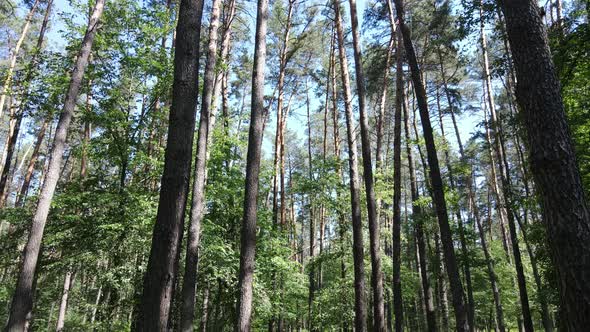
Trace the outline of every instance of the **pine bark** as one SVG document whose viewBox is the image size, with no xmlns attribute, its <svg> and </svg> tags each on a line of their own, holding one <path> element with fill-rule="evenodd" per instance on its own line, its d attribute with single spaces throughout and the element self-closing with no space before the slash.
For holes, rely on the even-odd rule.
<svg viewBox="0 0 590 332">
<path fill-rule="evenodd" d="M 62 112 L 56 130 L 53 144 L 50 155 L 50 160 L 45 180 L 43 184 L 35 212 L 27 243 L 24 249 L 22 263 L 10 310 L 10 316 L 5 331 L 16 332 L 24 331 L 32 314 L 34 287 L 34 281 L 37 263 L 41 246 L 41 242 L 51 203 L 57 184 L 66 143 L 66 139 L 71 120 L 74 114 L 76 102 L 94 39 L 104 7 L 105 0 L 97 0 L 88 24 L 72 73 Z"/>
<path fill-rule="evenodd" d="M 396 63 L 396 91 L 394 123 L 394 182 L 393 215 L 392 247 L 393 259 L 393 299 L 395 318 L 395 331 L 399 332 L 403 331 L 403 304 L 401 284 L 401 128 L 402 106 L 404 98 L 403 74 L 402 41 L 401 31 L 397 30 Z"/>
<path fill-rule="evenodd" d="M 512 52 L 517 79 L 516 92 L 517 100 L 522 110 L 527 136 L 531 169 L 540 195 L 548 238 L 559 281 L 561 312 L 561 326 L 563 330 L 577 331 L 586 329 L 590 324 L 590 213 L 582 185 L 560 91 L 560 86 L 549 48 L 545 28 L 536 2 L 531 0 L 517 0 L 513 1 L 500 1 L 505 16 L 508 37 Z"/>
<path fill-rule="evenodd" d="M 192 199 L 190 213 L 184 276 L 182 290 L 182 301 L 180 331 L 192 332 L 195 310 L 197 283 L 197 276 L 199 260 L 199 252 L 201 224 L 205 211 L 205 195 L 207 156 L 207 144 L 209 140 L 210 118 L 213 105 L 213 98 L 215 79 L 215 67 L 217 59 L 217 41 L 221 0 L 214 0 L 212 3 L 209 30 L 209 37 L 206 63 L 205 67 L 202 100 L 197 141 L 192 193 Z"/>
<path fill-rule="evenodd" d="M 413 84 L 415 89 L 423 129 L 423 133 L 426 144 L 429 169 L 435 207 L 439 225 L 444 254 L 444 261 L 448 273 L 455 312 L 455 322 L 457 331 L 470 331 L 467 315 L 468 309 L 464 302 L 463 295 L 463 288 L 459 273 L 459 269 L 455 255 L 452 236 L 450 227 L 441 174 L 428 109 L 426 95 L 414 49 L 412 43 L 409 29 L 406 25 L 404 16 L 402 0 L 395 0 L 397 15 L 402 33 L 406 54 L 411 72 Z"/>
<path fill-rule="evenodd" d="M 353 235 L 354 289 L 355 287 L 355 316 L 354 320 L 355 330 L 359 332 L 367 331 L 366 320 L 367 310 L 366 306 L 365 289 L 364 254 L 360 200 L 360 193 L 358 171 L 357 149 L 352 110 L 352 97 L 348 67 L 348 63 L 345 51 L 344 31 L 342 25 L 340 9 L 338 1 L 333 0 L 338 44 L 338 54 L 340 65 L 340 70 L 344 95 L 346 124 L 347 130 L 348 154 L 351 201 L 351 212 Z"/>
<path fill-rule="evenodd" d="M 235 330 L 241 332 L 251 331 L 252 301 L 252 288 L 254 267 L 256 236 L 257 205 L 262 139 L 265 115 L 264 102 L 264 90 L 266 50 L 266 37 L 268 14 L 268 0 L 258 0 L 256 26 L 254 58 L 252 81 L 252 99 L 248 145 L 244 205 L 244 209 L 241 232 L 240 257 L 240 268 L 238 285 L 239 293 L 237 305 L 237 317 Z"/>
<path fill-rule="evenodd" d="M 380 236 L 379 221 L 377 217 L 377 209 L 374 185 L 371 151 L 370 132 L 366 104 L 366 94 L 365 81 L 362 65 L 362 56 L 360 46 L 360 41 L 356 3 L 356 0 L 349 0 L 352 30 L 357 92 L 361 138 L 361 144 L 363 169 L 369 229 L 369 237 L 371 264 L 371 278 L 373 301 L 373 331 L 385 331 L 384 299 L 383 292 L 383 278 L 381 268 Z"/>
<path fill-rule="evenodd" d="M 166 148 L 158 209 L 152 240 L 151 249 L 144 281 L 135 331 L 163 331 L 170 327 L 170 313 L 174 296 L 174 291 L 184 225 L 184 217 L 187 200 L 191 167 L 191 160 L 195 121 L 195 109 L 197 105 L 198 77 L 199 42 L 203 4 L 203 0 L 181 0 L 178 21 L 176 30 L 177 42 L 174 60 L 174 77 Z"/>
</svg>

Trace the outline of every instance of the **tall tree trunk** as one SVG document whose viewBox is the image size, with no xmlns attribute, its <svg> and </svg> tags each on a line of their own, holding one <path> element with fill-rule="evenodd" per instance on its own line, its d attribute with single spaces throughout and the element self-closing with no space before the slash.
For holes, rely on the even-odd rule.
<svg viewBox="0 0 590 332">
<path fill-rule="evenodd" d="M 69 293 L 71 289 L 73 282 L 74 275 L 72 271 L 68 270 L 65 275 L 62 294 L 59 311 L 56 328 L 56 332 L 60 332 L 63 331 L 65 320 L 68 303 Z"/>
<path fill-rule="evenodd" d="M 174 291 L 184 225 L 184 217 L 187 200 L 191 167 L 191 159 L 195 122 L 195 110 L 197 103 L 199 44 L 203 4 L 203 0 L 181 0 L 176 32 L 178 40 L 175 52 L 174 63 L 174 78 L 169 121 L 168 135 L 157 215 L 153 233 L 150 255 L 144 280 L 136 331 L 167 330 L 171 324 L 169 319 Z"/>
<path fill-rule="evenodd" d="M 40 1 L 39 0 L 35 0 L 30 10 L 25 19 L 21 34 L 16 44 L 12 54 L 6 75 L 3 85 L 2 91 L 0 95 L 0 117 L 2 117 L 5 103 L 7 98 L 9 97 L 9 89 L 10 89 L 14 71 L 20 50 L 29 30 L 31 22 Z"/>
<path fill-rule="evenodd" d="M 182 290 L 182 302 L 180 331 L 193 332 L 193 325 L 195 309 L 199 255 L 200 233 L 202 220 L 205 213 L 205 196 L 207 153 L 207 147 L 209 139 L 210 119 L 210 112 L 213 107 L 213 98 L 215 79 L 215 67 L 217 59 L 217 43 L 219 20 L 219 16 L 221 0 L 214 0 L 212 4 L 209 31 L 209 37 L 206 63 L 205 68 L 201 107 L 197 142 L 190 214 L 185 267 Z"/>
<path fill-rule="evenodd" d="M 408 112 L 405 101 L 403 105 L 406 149 L 409 171 L 411 196 L 412 200 L 412 218 L 415 226 L 415 234 L 417 246 L 418 262 L 423 295 L 424 304 L 426 311 L 427 332 L 436 332 L 438 329 L 436 318 L 436 311 L 434 307 L 434 303 L 433 294 L 427 267 L 427 254 L 423 224 L 424 219 L 419 202 L 419 195 L 416 183 L 416 175 L 414 165 L 409 126 L 409 119 Z"/>
<path fill-rule="evenodd" d="M 402 0 L 395 0 L 397 14 L 401 29 L 407 57 L 411 72 L 415 90 L 426 144 L 430 175 L 434 199 L 444 253 L 444 259 L 450 282 L 456 321 L 456 331 L 470 331 L 467 314 L 468 310 L 463 299 L 463 288 L 455 255 L 452 236 L 448 218 L 446 203 L 444 195 L 444 187 L 442 181 L 433 133 L 428 110 L 428 106 L 425 91 L 412 42 L 410 38 L 410 31 L 405 22 Z"/>
<path fill-rule="evenodd" d="M 354 283 L 355 287 L 355 331 L 360 332 L 367 331 L 366 320 L 367 311 L 365 295 L 364 256 L 362 226 L 360 200 L 360 196 L 356 139 L 354 128 L 352 109 L 352 95 L 350 85 L 350 80 L 348 70 L 348 63 L 345 51 L 344 33 L 341 20 L 340 8 L 338 1 L 333 0 L 333 4 L 335 12 L 335 16 L 338 44 L 338 53 L 344 96 L 348 146 L 349 175 L 351 199 L 353 238 Z"/>
<path fill-rule="evenodd" d="M 6 201 L 8 188 L 10 185 L 9 179 L 12 162 L 12 158 L 15 151 L 17 141 L 23 117 L 23 112 L 21 108 L 25 106 L 21 102 L 20 109 L 14 110 L 9 105 L 10 110 L 11 120 L 9 132 L 9 137 L 6 146 L 5 157 L 0 178 L 0 208 L 4 207 Z"/>
<path fill-rule="evenodd" d="M 284 204 L 283 197 L 285 196 L 284 189 L 284 153 L 283 149 L 284 145 L 284 131 L 287 113 L 283 111 L 284 93 L 284 87 L 285 73 L 288 59 L 287 57 L 288 53 L 289 41 L 294 2 L 293 0 L 289 0 L 286 25 L 283 37 L 280 54 L 279 72 L 277 90 L 278 95 L 277 104 L 277 115 L 274 158 L 274 171 L 275 171 L 273 183 L 273 223 L 277 225 L 279 218 L 279 212 L 281 219 L 281 224 L 284 224 Z M 278 199 L 279 185 L 281 193 L 281 201 L 280 212 Z"/>
<path fill-rule="evenodd" d="M 0 180 L 0 192 L 2 195 L 0 198 L 0 207 L 4 205 L 9 184 L 7 179 L 11 164 L 10 161 L 19 135 L 21 122 L 24 115 L 25 108 L 28 107 L 29 87 L 38 66 L 38 59 L 43 45 L 44 39 L 48 24 L 52 6 L 54 0 L 49 0 L 47 3 L 44 17 L 32 58 L 30 61 L 24 81 L 25 85 L 24 89 L 25 93 L 22 98 L 20 111 L 16 115 L 16 120 L 15 127 L 7 142 L 7 150 L 3 160 L 2 177 Z M 38 154 L 38 149 L 34 149 L 31 159 L 36 161 Z M 44 136 L 45 128 L 42 127 L 40 131 L 39 135 Z M 30 181 L 30 176 L 28 170 L 24 178 L 28 175 L 28 181 Z M 20 195 L 17 198 L 17 202 L 16 206 L 20 206 L 18 202 Z"/>
<path fill-rule="evenodd" d="M 471 206 L 479 235 L 482 249 L 484 253 L 488 275 L 493 293 L 496 315 L 496 323 L 498 331 L 505 332 L 505 327 L 499 286 L 498 283 L 498 278 L 495 272 L 494 263 L 488 248 L 484 230 L 481 220 L 481 216 L 477 203 L 475 199 L 476 195 L 472 177 L 473 171 L 471 168 L 466 176 L 466 184 L 468 192 L 468 202 Z M 455 135 L 459 148 L 460 157 L 462 162 L 466 162 L 466 158 L 462 141 L 455 116 L 454 109 L 443 65 L 443 59 L 442 54 L 439 49 L 440 70 L 446 97 L 455 133 Z"/>
<path fill-rule="evenodd" d="M 474 303 L 470 264 L 469 259 L 469 251 L 467 246 L 467 242 L 465 234 L 465 229 L 461 213 L 461 209 L 459 205 L 455 207 L 455 216 L 456 216 L 462 255 L 463 255 L 463 266 L 467 295 L 467 299 L 469 306 L 468 315 L 468 319 L 471 330 L 473 331 L 475 318 Z M 456 188 L 456 181 L 450 159 L 448 148 L 445 147 L 444 152 L 444 157 L 447 170 L 447 175 L 449 179 L 449 187 L 453 192 Z M 440 104 L 440 97 L 438 88 L 436 88 L 436 102 L 438 111 L 441 134 L 445 146 L 448 146 L 445 131 L 441 105 Z"/>
<path fill-rule="evenodd" d="M 393 265 L 393 299 L 395 318 L 395 331 L 399 332 L 403 331 L 403 308 L 401 282 L 401 206 L 401 130 L 402 105 L 404 101 L 403 70 L 402 40 L 401 31 L 397 30 L 396 63 L 396 91 L 395 108 L 394 131 L 394 182 L 393 215 L 392 247 Z"/>
<path fill-rule="evenodd" d="M 503 201 L 503 205 L 506 209 L 509 231 L 517 276 L 524 327 L 526 332 L 529 332 L 534 330 L 529 304 L 523 265 L 522 262 L 515 223 L 514 210 L 512 203 L 512 190 L 510 180 L 509 168 L 505 159 L 505 154 L 500 122 L 496 112 L 489 68 L 489 62 L 487 52 L 487 43 L 484 29 L 485 25 L 483 18 L 483 5 L 480 1 L 480 24 L 481 44 L 484 63 L 483 64 L 486 91 L 487 93 L 487 99 L 492 121 L 491 125 L 494 135 L 494 139 L 493 144 L 499 164 L 499 168 L 502 181 Z"/>
<path fill-rule="evenodd" d="M 49 166 L 34 216 L 27 243 L 24 249 L 22 264 L 12 302 L 9 321 L 6 327 L 6 331 L 15 332 L 25 330 L 27 323 L 31 316 L 34 290 L 34 278 L 44 230 L 51 203 L 57 184 L 66 143 L 66 139 L 71 120 L 74 114 L 77 99 L 84 73 L 88 63 L 88 59 L 97 29 L 99 20 L 103 10 L 105 0 L 97 0 L 89 21 L 88 26 L 77 57 L 64 103 L 63 109 L 56 130 L 53 145 L 51 149 Z"/>
<path fill-rule="evenodd" d="M 258 0 L 253 71 L 252 78 L 252 99 L 246 170 L 246 176 L 243 219 L 241 233 L 240 256 L 240 268 L 238 284 L 239 294 L 237 306 L 237 317 L 235 330 L 241 332 L 250 331 L 251 327 L 252 301 L 252 287 L 254 267 L 256 236 L 257 204 L 262 139 L 265 114 L 264 103 L 264 77 L 266 54 L 266 37 L 268 14 L 268 0 Z"/>
<path fill-rule="evenodd" d="M 311 195 L 309 197 L 309 240 L 310 246 L 309 253 L 310 257 L 309 282 L 308 309 L 308 326 L 310 331 L 314 331 L 313 320 L 313 304 L 315 288 L 316 287 L 315 272 L 313 268 L 313 258 L 315 254 L 315 246 L 316 234 L 314 212 L 313 199 Z M 312 142 L 311 135 L 311 122 L 310 105 L 309 90 L 307 86 L 307 80 L 306 82 L 306 105 L 307 115 L 308 137 L 307 147 L 308 153 L 309 181 L 313 181 L 313 169 L 312 150 L 311 146 Z"/>
<path fill-rule="evenodd" d="M 38 131 L 31 156 L 25 174 L 17 199 L 15 206 L 20 207 L 24 206 L 25 201 L 32 177 L 40 152 L 47 128 L 52 117 L 51 115 L 46 115 Z"/>
<path fill-rule="evenodd" d="M 500 1 L 505 16 L 507 29 L 518 81 L 516 88 L 517 101 L 521 107 L 528 139 L 529 155 L 533 175 L 540 194 L 547 232 L 553 258 L 560 282 L 561 325 L 564 330 L 576 331 L 586 329 L 590 324 L 590 246 L 590 214 L 582 185 L 561 96 L 559 83 L 549 48 L 545 29 L 536 2 L 531 0 L 516 0 L 514 1 Z"/>
<path fill-rule="evenodd" d="M 202 307 L 200 324 L 199 331 L 204 332 L 206 331 L 209 309 L 209 295 L 210 291 L 209 288 L 209 284 L 207 283 L 204 290 Z"/>
<path fill-rule="evenodd" d="M 375 196 L 371 152 L 370 132 L 366 107 L 366 91 L 362 64 L 362 60 L 356 3 L 356 0 L 349 0 L 353 41 L 357 91 L 358 105 L 360 115 L 361 143 L 363 167 L 363 178 L 364 178 L 369 228 L 370 241 L 371 271 L 372 275 L 371 279 L 373 294 L 373 331 L 385 331 L 385 326 L 383 284 L 383 278 L 381 270 L 380 247 L 380 235 L 379 222 L 377 218 L 377 208 Z"/>
</svg>

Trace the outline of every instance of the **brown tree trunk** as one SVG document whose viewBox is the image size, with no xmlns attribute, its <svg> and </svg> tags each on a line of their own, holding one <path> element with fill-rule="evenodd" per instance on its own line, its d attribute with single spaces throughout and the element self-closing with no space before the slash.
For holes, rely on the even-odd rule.
<svg viewBox="0 0 590 332">
<path fill-rule="evenodd" d="M 419 196 L 416 181 L 416 177 L 414 165 L 414 160 L 411 145 L 411 138 L 410 136 L 408 111 L 404 101 L 403 108 L 406 149 L 409 171 L 411 196 L 412 200 L 412 218 L 415 225 L 415 236 L 417 245 L 418 263 L 423 294 L 424 305 L 426 310 L 427 332 L 435 332 L 438 330 L 436 318 L 436 312 L 434 305 L 433 293 L 427 268 L 427 253 L 425 240 L 424 236 L 423 219 L 421 208 L 418 202 Z"/>
<path fill-rule="evenodd" d="M 531 168 L 541 199 L 549 242 L 560 283 L 561 325 L 564 330 L 576 331 L 586 329 L 590 324 L 590 241 L 590 214 L 582 185 L 561 96 L 559 83 L 549 48 L 545 29 L 536 2 L 529 0 L 516 0 L 514 1 L 500 1 L 505 16 L 507 29 L 518 81 L 516 88 L 517 101 L 521 107 L 527 134 Z"/>
<path fill-rule="evenodd" d="M 401 185 L 401 128 L 402 106 L 404 101 L 403 70 L 402 40 L 401 31 L 397 30 L 396 63 L 396 91 L 394 129 L 394 185 L 393 208 L 392 254 L 393 258 L 393 300 L 395 319 L 395 331 L 399 332 L 403 331 L 403 308 L 401 282 Z"/>
<path fill-rule="evenodd" d="M 209 139 L 210 119 L 210 113 L 212 108 L 215 79 L 215 67 L 217 59 L 217 43 L 219 20 L 219 16 L 221 0 L 213 0 L 212 5 L 209 32 L 209 37 L 206 63 L 205 68 L 201 107 L 197 142 L 190 214 L 184 276 L 182 290 L 182 301 L 180 331 L 193 332 L 193 325 L 195 309 L 197 282 L 197 276 L 199 260 L 199 250 L 201 223 L 205 212 L 205 195 L 207 154 L 207 147 Z"/>
<path fill-rule="evenodd" d="M 266 54 L 266 37 L 268 14 L 268 0 L 258 0 L 253 71 L 252 78 L 252 99 L 246 170 L 246 176 L 243 219 L 241 233 L 240 256 L 240 269 L 238 283 L 239 294 L 237 306 L 237 317 L 235 330 L 239 332 L 251 331 L 252 299 L 252 287 L 254 267 L 256 236 L 257 204 L 262 139 L 265 114 L 264 103 L 264 77 Z"/>
<path fill-rule="evenodd" d="M 174 78 L 169 121 L 168 135 L 157 215 L 152 238 L 151 250 L 143 285 L 143 292 L 141 296 L 139 313 L 135 331 L 160 331 L 168 329 L 171 323 L 169 318 L 172 304 L 184 225 L 184 216 L 188 193 L 191 167 L 191 160 L 195 121 L 195 110 L 197 103 L 199 46 L 203 0 L 181 0 L 178 21 L 176 30 L 178 41 L 175 52 L 174 63 Z"/>
<path fill-rule="evenodd" d="M 15 206 L 20 207 L 24 206 L 25 201 L 32 177 L 40 152 L 47 128 L 51 119 L 51 115 L 47 115 L 44 119 L 42 124 L 38 131 L 33 150 L 25 174 L 18 196 Z"/>
<path fill-rule="evenodd" d="M 372 276 L 371 279 L 373 294 L 373 331 L 385 331 L 384 301 L 383 290 L 383 278 L 381 270 L 380 247 L 380 236 L 379 221 L 377 218 L 377 208 L 375 195 L 371 151 L 370 132 L 366 107 L 366 96 L 360 41 L 356 3 L 356 0 L 349 0 L 353 41 L 358 104 L 360 118 L 361 144 L 363 167 L 363 175 L 365 186 L 366 199 L 368 218 L 370 241 L 371 272 Z"/>
<path fill-rule="evenodd" d="M 287 114 L 283 111 L 284 93 L 284 84 L 286 67 L 288 59 L 287 58 L 291 25 L 291 20 L 293 12 L 294 0 L 289 0 L 286 26 L 284 32 L 280 54 L 279 72 L 277 90 L 278 95 L 277 104 L 277 116 L 275 141 L 274 160 L 273 198 L 273 223 L 277 224 L 280 216 L 282 225 L 284 222 L 284 204 L 283 197 L 285 196 L 284 189 L 284 134 Z M 279 189 L 281 198 L 280 211 L 278 199 L 279 195 Z"/>
<path fill-rule="evenodd" d="M 468 310 L 463 299 L 463 288 L 459 273 L 458 265 L 456 260 L 444 193 L 444 187 L 442 181 L 433 133 L 428 110 L 428 106 L 425 91 L 412 42 L 410 38 L 410 30 L 406 25 L 403 10 L 403 4 L 402 0 L 395 0 L 395 3 L 405 46 L 406 54 L 411 72 L 417 99 L 423 129 L 423 133 L 426 144 L 430 175 L 434 199 L 444 253 L 444 259 L 450 282 L 457 331 L 470 331 L 467 314 Z"/>
<path fill-rule="evenodd" d="M 512 190 L 510 180 L 509 168 L 505 159 L 505 154 L 501 128 L 496 112 L 489 68 L 489 62 L 487 52 L 487 45 L 486 36 L 484 31 L 485 23 L 483 19 L 483 4 L 480 2 L 480 24 L 481 44 L 484 63 L 483 64 L 488 105 L 489 107 L 492 121 L 491 125 L 494 135 L 494 139 L 493 144 L 499 164 L 500 175 L 502 180 L 503 201 L 502 202 L 506 210 L 510 237 L 514 259 L 514 264 L 516 269 L 524 327 L 526 332 L 530 332 L 534 330 L 529 304 L 523 265 L 522 262 L 515 223 L 514 210 L 512 203 Z"/>
<path fill-rule="evenodd" d="M 34 14 L 37 8 L 40 1 L 39 0 L 35 0 L 30 10 L 25 19 L 25 23 L 22 29 L 21 35 L 17 42 L 13 51 L 6 75 L 3 85 L 2 91 L 0 95 L 0 117 L 2 117 L 5 103 L 7 98 L 9 97 L 9 89 L 10 89 L 14 71 L 16 64 L 19 52 L 28 32 Z"/>
<path fill-rule="evenodd" d="M 88 60 L 94 38 L 97 30 L 100 17 L 103 11 L 105 0 L 97 0 L 92 14 L 73 69 L 70 82 L 56 131 L 50 155 L 50 160 L 46 177 L 42 187 L 40 196 L 34 216 L 27 243 L 24 249 L 22 264 L 12 302 L 9 320 L 5 330 L 12 332 L 25 330 L 28 321 L 31 317 L 34 289 L 34 278 L 44 230 L 51 203 L 57 184 L 66 143 L 67 133 L 75 110 L 76 102 Z"/>
<path fill-rule="evenodd" d="M 341 19 L 340 9 L 338 1 L 333 0 L 338 43 L 338 52 L 344 96 L 346 121 L 349 159 L 348 157 L 351 199 L 353 238 L 354 283 L 355 287 L 355 331 L 360 332 L 367 331 L 366 320 L 367 311 L 365 295 L 364 256 L 362 226 L 360 200 L 360 192 L 358 174 L 358 167 L 356 137 L 354 128 L 351 99 L 352 99 L 348 69 L 348 62 L 346 57 L 344 35 Z"/>
</svg>

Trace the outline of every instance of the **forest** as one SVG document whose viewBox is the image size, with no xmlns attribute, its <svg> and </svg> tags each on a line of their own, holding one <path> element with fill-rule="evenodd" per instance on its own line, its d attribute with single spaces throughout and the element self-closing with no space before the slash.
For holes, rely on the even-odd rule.
<svg viewBox="0 0 590 332">
<path fill-rule="evenodd" d="M 0 4 L 0 328 L 6 332 L 43 331 L 279 331 L 442 331 L 562 331 L 581 332 L 590 330 L 590 4 L 589 0 L 4 0 Z"/>
</svg>

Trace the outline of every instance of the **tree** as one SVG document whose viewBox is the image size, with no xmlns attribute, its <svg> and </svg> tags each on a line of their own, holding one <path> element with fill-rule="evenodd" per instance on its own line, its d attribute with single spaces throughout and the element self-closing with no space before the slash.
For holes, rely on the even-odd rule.
<svg viewBox="0 0 590 332">
<path fill-rule="evenodd" d="M 268 0 L 258 0 L 257 9 L 254 58 L 252 77 L 252 93 L 250 123 L 248 142 L 244 204 L 243 217 L 241 229 L 239 281 L 238 285 L 239 293 L 237 309 L 236 331 L 249 331 L 251 327 L 253 281 L 256 238 L 257 202 L 258 195 L 261 151 L 263 128 L 265 116 L 264 99 L 264 89 L 266 50 L 266 37 L 268 14 Z"/>
<path fill-rule="evenodd" d="M 349 178 L 350 194 L 352 213 L 353 241 L 354 277 L 355 301 L 355 329 L 362 332 L 367 330 L 366 323 L 366 304 L 365 295 L 364 256 L 361 212 L 360 207 L 360 192 L 358 174 L 358 166 L 356 140 L 356 136 L 354 128 L 351 99 L 352 99 L 348 69 L 348 63 L 345 51 L 344 31 L 342 25 L 339 3 L 334 0 L 333 5 L 335 13 L 335 19 L 338 44 L 338 54 L 344 97 L 348 147 Z"/>
<path fill-rule="evenodd" d="M 521 108 L 527 135 L 531 168 L 539 193 L 550 245 L 559 280 L 561 311 L 561 319 L 560 324 L 564 329 L 573 331 L 582 329 L 590 323 L 590 288 L 587 282 L 590 260 L 590 213 L 582 185 L 565 113 L 558 80 L 549 48 L 545 29 L 536 3 L 530 0 L 500 1 L 505 18 L 508 38 L 510 43 L 517 78 L 516 97 Z"/>
<path fill-rule="evenodd" d="M 453 246 L 451 230 L 449 225 L 447 209 L 444 194 L 444 187 L 442 181 L 436 148 L 434 141 L 433 132 L 428 111 L 428 106 L 426 98 L 426 94 L 422 80 L 420 71 L 412 43 L 410 31 L 406 25 L 402 0 L 395 0 L 395 5 L 402 35 L 406 54 L 410 69 L 419 109 L 427 151 L 427 156 L 429 167 L 430 179 L 433 193 L 434 203 L 438 220 L 444 253 L 444 260 L 449 278 L 453 300 L 453 305 L 455 310 L 456 326 L 457 331 L 469 331 L 469 327 L 467 319 L 467 309 L 463 299 L 463 290 Z"/>
<path fill-rule="evenodd" d="M 99 21 L 104 8 L 105 0 L 97 0 L 89 20 L 85 34 L 72 71 L 70 82 L 58 124 L 56 129 L 47 172 L 33 219 L 27 243 L 24 249 L 22 263 L 10 310 L 10 317 L 5 329 L 10 332 L 23 331 L 27 329 L 27 322 L 31 317 L 33 304 L 34 284 L 35 273 L 45 226 L 59 177 L 63 155 L 66 145 L 66 139 L 71 120 L 74 115 L 76 102 L 95 36 L 99 26 Z"/>
<path fill-rule="evenodd" d="M 203 4 L 203 0 L 183 0 L 180 4 L 179 15 L 176 30 L 176 47 L 174 61 L 174 80 L 172 90 L 172 101 L 169 118 L 168 137 L 156 220 L 153 232 L 151 249 L 143 286 L 137 323 L 135 330 L 140 331 L 165 330 L 170 326 L 170 311 L 172 307 L 180 247 L 184 225 L 184 217 L 189 185 L 193 139 L 195 123 L 195 109 L 197 104 L 199 43 Z"/>
</svg>

